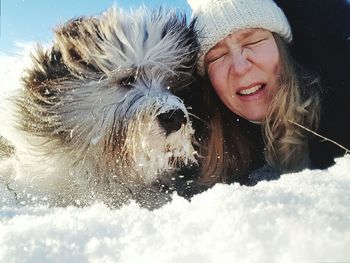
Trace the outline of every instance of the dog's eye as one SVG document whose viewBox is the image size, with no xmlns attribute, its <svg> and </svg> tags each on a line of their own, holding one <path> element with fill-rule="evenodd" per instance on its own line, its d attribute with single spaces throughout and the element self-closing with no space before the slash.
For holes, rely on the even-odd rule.
<svg viewBox="0 0 350 263">
<path fill-rule="evenodd" d="M 119 80 L 119 85 L 126 88 L 132 88 L 136 81 L 136 80 L 135 76 L 131 76 L 133 75 L 129 76 L 128 76 Z"/>
</svg>

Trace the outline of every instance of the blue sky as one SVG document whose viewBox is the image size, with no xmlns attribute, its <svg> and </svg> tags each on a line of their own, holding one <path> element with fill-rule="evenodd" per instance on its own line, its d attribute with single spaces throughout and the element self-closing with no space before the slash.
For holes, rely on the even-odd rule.
<svg viewBox="0 0 350 263">
<path fill-rule="evenodd" d="M 0 52 L 13 52 L 16 48 L 15 42 L 19 42 L 23 43 L 30 42 L 47 42 L 53 37 L 52 30 L 57 24 L 62 23 L 73 17 L 84 15 L 92 15 L 100 13 L 115 3 L 120 7 L 126 10 L 137 7 L 143 4 L 150 7 L 157 7 L 161 6 L 168 7 L 174 7 L 184 11 L 190 16 L 190 9 L 186 0 L 170 0 L 166 1 L 158 0 L 0 0 L 1 6 L 1 14 L 0 18 L 1 24 L 0 47 Z"/>
</svg>

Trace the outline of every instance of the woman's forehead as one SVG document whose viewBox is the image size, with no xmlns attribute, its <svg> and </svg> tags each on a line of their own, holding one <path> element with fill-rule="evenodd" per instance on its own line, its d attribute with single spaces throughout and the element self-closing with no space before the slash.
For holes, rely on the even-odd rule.
<svg viewBox="0 0 350 263">
<path fill-rule="evenodd" d="M 221 40 L 211 49 L 214 49 L 219 48 L 224 45 L 226 40 L 229 39 L 235 40 L 236 41 L 240 41 L 245 39 L 256 34 L 266 33 L 267 32 L 271 32 L 269 31 L 264 29 L 258 28 L 250 28 L 248 29 L 242 29 L 232 33 Z"/>
</svg>

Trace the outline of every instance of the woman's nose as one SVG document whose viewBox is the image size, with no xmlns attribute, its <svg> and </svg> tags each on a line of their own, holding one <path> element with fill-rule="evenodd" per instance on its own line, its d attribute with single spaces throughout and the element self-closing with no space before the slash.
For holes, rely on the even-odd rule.
<svg viewBox="0 0 350 263">
<path fill-rule="evenodd" d="M 231 57 L 232 69 L 233 73 L 239 75 L 243 75 L 247 73 L 250 69 L 252 65 L 252 64 L 242 52 L 236 52 L 232 54 L 231 53 Z"/>
</svg>

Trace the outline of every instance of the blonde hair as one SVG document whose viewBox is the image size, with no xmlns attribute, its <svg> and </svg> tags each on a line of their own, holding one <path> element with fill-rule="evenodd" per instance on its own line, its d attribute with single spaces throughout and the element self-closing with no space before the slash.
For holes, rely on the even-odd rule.
<svg viewBox="0 0 350 263">
<path fill-rule="evenodd" d="M 300 170 L 308 165 L 308 135 L 305 130 L 298 127 L 293 122 L 313 130 L 317 128 L 319 122 L 320 106 L 320 93 L 317 79 L 305 74 L 291 57 L 287 46 L 278 34 L 273 33 L 279 51 L 281 62 L 281 66 L 279 75 L 280 87 L 276 95 L 267 109 L 265 122 L 261 125 L 262 138 L 265 145 L 264 158 L 269 165 L 282 172 Z M 203 84 L 204 88 L 203 92 L 205 109 L 209 109 L 206 128 L 207 132 L 202 141 L 199 151 L 202 157 L 201 170 L 201 183 L 211 185 L 217 182 L 229 182 L 234 181 L 245 182 L 249 173 L 253 168 L 254 146 L 251 141 L 240 126 L 240 121 L 235 120 L 235 115 L 226 108 L 218 99 L 210 84 Z M 204 83 L 210 83 L 207 78 Z"/>
<path fill-rule="evenodd" d="M 267 110 L 266 119 L 263 125 L 262 124 L 266 146 L 266 151 L 265 156 L 268 163 L 272 166 L 282 171 L 294 171 L 299 170 L 307 166 L 308 162 L 308 135 L 306 131 L 296 126 L 293 122 L 297 123 L 312 130 L 318 129 L 320 110 L 320 98 L 318 80 L 306 75 L 302 71 L 296 64 L 291 57 L 286 46 L 281 38 L 277 34 L 273 34 L 283 62 L 280 74 L 280 88 Z"/>
<path fill-rule="evenodd" d="M 200 144 L 198 150 L 200 158 L 201 176 L 199 180 L 201 184 L 210 186 L 218 182 L 230 183 L 233 175 L 236 179 L 244 177 L 251 164 L 251 148 L 252 146 L 250 142 L 240 129 L 239 124 L 239 116 L 235 120 L 235 115 L 222 104 L 212 88 L 208 79 L 204 79 L 202 84 L 203 90 L 202 95 L 204 99 L 203 104 L 200 108 L 206 110 L 202 118 L 206 121 L 204 127 L 196 128 L 196 133 L 199 138 Z"/>
</svg>

